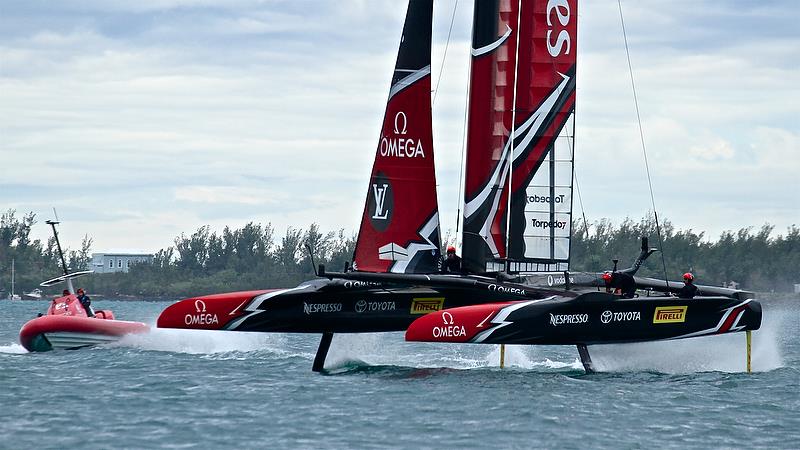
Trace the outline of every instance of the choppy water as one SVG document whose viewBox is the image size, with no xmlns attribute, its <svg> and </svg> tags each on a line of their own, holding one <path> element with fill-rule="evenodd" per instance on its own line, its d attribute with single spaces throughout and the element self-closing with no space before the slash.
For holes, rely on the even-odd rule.
<svg viewBox="0 0 800 450">
<path fill-rule="evenodd" d="M 754 333 L 753 374 L 745 374 L 744 334 L 670 342 L 589 347 L 601 374 L 584 374 L 573 347 L 508 347 L 506 369 L 498 369 L 498 347 L 404 343 L 402 333 L 336 336 L 328 360 L 329 376 L 309 371 L 319 336 L 158 330 L 146 335 L 130 336 L 110 346 L 29 355 L 18 343 L 19 326 L 45 307 L 44 302 L 0 302 L 0 448 L 378 448 L 389 447 L 424 448 L 498 447 L 503 448 L 800 448 L 800 301 L 765 301 L 763 328 Z M 95 301 L 97 308 L 112 309 L 119 318 L 151 323 L 168 303 Z"/>
</svg>

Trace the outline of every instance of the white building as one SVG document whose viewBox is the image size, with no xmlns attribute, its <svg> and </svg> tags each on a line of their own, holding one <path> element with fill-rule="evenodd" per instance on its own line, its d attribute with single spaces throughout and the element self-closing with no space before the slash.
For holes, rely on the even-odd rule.
<svg viewBox="0 0 800 450">
<path fill-rule="evenodd" d="M 153 254 L 139 253 L 92 253 L 91 269 L 96 273 L 128 272 L 130 266 L 136 263 L 152 263 L 154 257 Z"/>
</svg>

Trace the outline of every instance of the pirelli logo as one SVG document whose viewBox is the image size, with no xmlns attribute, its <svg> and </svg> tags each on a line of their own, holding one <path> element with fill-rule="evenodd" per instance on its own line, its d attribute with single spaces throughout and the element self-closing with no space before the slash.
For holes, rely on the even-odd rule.
<svg viewBox="0 0 800 450">
<path fill-rule="evenodd" d="M 684 323 L 688 306 L 668 306 L 666 307 L 656 307 L 653 319 L 653 323 Z"/>
<path fill-rule="evenodd" d="M 439 297 L 435 298 L 415 298 L 412 300 L 410 314 L 425 314 L 441 310 L 443 307 L 444 301 L 444 297 Z"/>
</svg>

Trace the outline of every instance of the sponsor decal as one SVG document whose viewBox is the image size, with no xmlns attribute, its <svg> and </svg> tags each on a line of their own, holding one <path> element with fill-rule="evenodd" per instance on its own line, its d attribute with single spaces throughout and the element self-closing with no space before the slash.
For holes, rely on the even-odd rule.
<svg viewBox="0 0 800 450">
<path fill-rule="evenodd" d="M 618 322 L 637 321 L 641 320 L 641 311 L 613 312 L 606 310 L 601 314 L 600 319 L 603 324 L 607 324 L 611 322 Z"/>
<path fill-rule="evenodd" d="M 549 0 L 547 4 L 547 28 L 553 27 L 552 17 L 554 12 L 559 24 L 565 28 L 569 23 L 571 13 L 568 0 Z M 562 53 L 569 54 L 571 45 L 571 39 L 567 30 L 563 29 L 556 34 L 555 41 L 552 39 L 553 29 L 548 29 L 547 34 L 547 46 L 549 54 L 554 58 L 558 56 Z"/>
<path fill-rule="evenodd" d="M 362 299 L 355 303 L 355 311 L 358 313 L 368 312 L 383 311 L 392 311 L 396 310 L 396 305 L 394 301 L 373 301 L 369 302 Z"/>
<path fill-rule="evenodd" d="M 561 194 L 551 197 L 550 196 L 528 195 L 526 198 L 526 203 L 554 203 L 559 204 L 564 202 L 565 194 Z"/>
<path fill-rule="evenodd" d="M 316 313 L 328 313 L 341 312 L 342 308 L 342 303 L 309 303 L 303 302 L 303 307 L 304 313 L 308 315 Z"/>
<path fill-rule="evenodd" d="M 425 314 L 441 310 L 443 307 L 444 301 L 444 297 L 439 297 L 435 298 L 415 298 L 412 300 L 410 312 L 412 314 Z"/>
<path fill-rule="evenodd" d="M 406 137 L 408 122 L 408 118 L 404 112 L 400 111 L 395 115 L 394 122 L 393 136 L 383 136 L 380 141 L 379 146 L 380 156 L 387 157 L 408 158 L 425 157 L 422 141 L 417 139 Z"/>
<path fill-rule="evenodd" d="M 378 183 L 373 183 L 372 188 L 376 206 L 374 214 L 372 215 L 372 219 L 385 220 L 388 218 L 389 209 L 384 209 L 384 204 L 389 187 L 389 184 L 384 183 L 379 187 Z"/>
<path fill-rule="evenodd" d="M 187 314 L 185 317 L 185 325 L 208 325 L 219 324 L 218 318 L 216 314 Z"/>
<path fill-rule="evenodd" d="M 653 323 L 681 323 L 685 322 L 685 317 L 689 306 L 668 306 L 666 307 L 656 307 L 653 319 Z"/>
<path fill-rule="evenodd" d="M 343 286 L 348 289 L 353 288 L 363 288 L 368 287 L 381 286 L 381 283 L 375 282 L 357 281 L 349 280 L 344 282 Z"/>
<path fill-rule="evenodd" d="M 587 323 L 589 319 L 589 315 L 584 313 L 574 314 L 563 314 L 555 315 L 550 312 L 550 325 L 555 326 L 566 324 L 580 324 Z"/>
<path fill-rule="evenodd" d="M 206 313 L 207 308 L 205 302 L 199 299 L 194 302 L 196 313 L 194 314 L 186 314 L 183 322 L 187 325 L 210 325 L 219 324 L 219 320 L 217 314 Z"/>
<path fill-rule="evenodd" d="M 547 280 L 548 286 L 561 285 L 567 284 L 566 283 L 566 278 L 562 275 L 563 276 L 558 276 L 548 275 Z M 570 283 L 575 283 L 575 278 L 572 276 L 569 277 Z"/>
<path fill-rule="evenodd" d="M 383 232 L 388 228 L 392 220 L 394 204 L 393 191 L 392 185 L 388 177 L 381 172 L 377 172 L 373 177 L 370 183 L 368 198 L 368 213 L 371 224 L 376 231 Z"/>
<path fill-rule="evenodd" d="M 548 228 L 565 229 L 567 222 L 565 221 L 552 220 L 550 221 L 544 221 L 534 218 L 532 220 L 532 226 L 534 227 L 548 229 Z"/>
<path fill-rule="evenodd" d="M 434 338 L 449 337 L 455 337 L 466 336 L 466 334 L 464 326 L 454 324 L 454 319 L 451 313 L 444 311 L 442 315 L 443 326 L 437 326 L 433 327 L 432 332 Z"/>
<path fill-rule="evenodd" d="M 517 294 L 520 295 L 526 295 L 526 291 L 524 289 L 504 286 L 495 284 L 490 284 L 487 288 L 488 290 L 497 292 Z"/>
</svg>

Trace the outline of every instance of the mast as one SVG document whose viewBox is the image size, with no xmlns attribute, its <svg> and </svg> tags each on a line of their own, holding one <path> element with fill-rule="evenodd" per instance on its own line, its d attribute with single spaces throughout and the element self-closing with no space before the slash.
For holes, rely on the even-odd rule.
<svg viewBox="0 0 800 450">
<path fill-rule="evenodd" d="M 61 262 L 64 275 L 69 275 L 69 270 L 67 266 L 62 248 L 60 244 L 56 227 L 56 225 L 61 222 L 48 220 L 45 222 L 52 227 L 59 255 Z M 66 281 L 68 286 L 68 289 L 71 294 L 75 293 L 72 283 L 71 278 L 66 277 Z"/>
<path fill-rule="evenodd" d="M 9 297 L 12 301 L 14 299 L 15 285 L 15 261 L 12 257 L 11 283 L 11 296 Z"/>
</svg>

